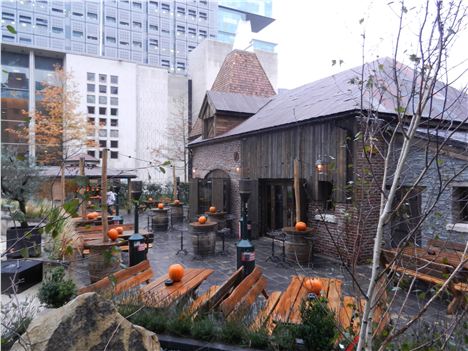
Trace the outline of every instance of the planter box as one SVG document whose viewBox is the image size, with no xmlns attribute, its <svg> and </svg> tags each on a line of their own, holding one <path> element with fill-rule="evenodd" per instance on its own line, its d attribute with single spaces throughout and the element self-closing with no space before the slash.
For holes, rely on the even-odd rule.
<svg viewBox="0 0 468 351">
<path fill-rule="evenodd" d="M 9 260 L 5 261 L 2 261 L 1 268 L 1 284 L 2 286 L 1 293 L 13 293 L 12 284 L 12 279 L 17 286 L 17 293 L 21 293 L 21 292 L 42 281 L 42 273 L 43 267 L 41 261 L 31 260 Z"/>
<path fill-rule="evenodd" d="M 28 248 L 29 256 L 32 257 L 41 257 L 41 235 L 38 229 L 33 226 L 29 226 L 27 227 L 11 227 L 7 229 L 7 249 L 9 253 L 7 254 L 7 258 L 23 258 L 20 251 L 24 248 Z M 31 232 L 26 238 L 25 234 L 29 232 Z"/>
</svg>

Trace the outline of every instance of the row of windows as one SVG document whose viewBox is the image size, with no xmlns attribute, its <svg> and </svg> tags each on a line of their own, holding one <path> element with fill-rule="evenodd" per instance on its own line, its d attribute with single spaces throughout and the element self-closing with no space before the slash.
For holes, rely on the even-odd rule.
<svg viewBox="0 0 468 351">
<path fill-rule="evenodd" d="M 118 159 L 118 152 L 116 151 L 111 151 L 110 154 L 110 158 L 113 159 Z M 87 151 L 88 155 L 93 156 L 91 157 L 96 157 L 96 151 L 92 150 Z M 99 151 L 99 158 L 102 159 L 102 151 Z"/>
<path fill-rule="evenodd" d="M 91 72 L 87 72 L 87 80 L 91 82 L 95 82 L 96 78 L 96 74 Z M 102 83 L 107 83 L 107 74 L 99 74 L 99 82 Z M 110 83 L 113 84 L 118 84 L 118 76 L 112 75 L 110 75 Z"/>
<path fill-rule="evenodd" d="M 107 126 L 107 119 L 105 118 L 99 118 L 98 123 L 99 121 L 99 126 L 102 127 Z M 113 127 L 118 127 L 118 120 L 116 119 L 110 119 L 110 126 Z M 94 125 L 96 121 L 96 118 L 90 117 L 88 119 L 88 123 L 92 125 Z"/>
<path fill-rule="evenodd" d="M 100 105 L 106 105 L 108 100 L 107 97 L 108 96 L 99 96 L 98 101 Z M 87 103 L 91 104 L 95 104 L 96 102 L 96 96 L 92 95 L 87 95 Z M 110 97 L 110 105 L 115 106 L 119 105 L 118 104 L 118 98 L 116 97 Z"/>
<path fill-rule="evenodd" d="M 120 18 L 118 22 L 119 25 L 125 27 L 130 27 L 130 23 L 135 28 L 142 28 L 143 26 L 143 21 L 138 20 L 134 20 L 130 21 L 130 19 L 124 18 Z M 105 23 L 108 24 L 113 24 L 111 25 L 117 24 L 117 16 L 108 14 L 106 15 L 105 16 Z M 198 14 L 199 21 L 208 21 L 208 13 L 206 12 L 201 12 L 201 10 Z M 189 14 L 189 15 L 192 19 L 196 19 L 197 14 L 195 10 L 188 10 Z M 150 30 L 154 30 L 152 23 L 148 26 Z M 180 13 L 177 14 L 180 15 Z"/>
<path fill-rule="evenodd" d="M 95 106 L 87 106 L 87 112 L 92 115 L 96 114 L 96 110 Z M 99 107 L 98 109 L 99 115 L 107 115 L 107 108 L 105 107 Z M 110 108 L 109 111 L 111 116 L 118 116 L 118 108 Z"/>
<path fill-rule="evenodd" d="M 87 86 L 87 92 L 95 92 L 96 90 L 96 84 L 88 83 Z M 117 95 L 118 93 L 118 87 L 116 86 L 110 86 L 110 94 Z M 99 93 L 107 93 L 107 86 L 105 85 L 99 85 Z"/>
</svg>

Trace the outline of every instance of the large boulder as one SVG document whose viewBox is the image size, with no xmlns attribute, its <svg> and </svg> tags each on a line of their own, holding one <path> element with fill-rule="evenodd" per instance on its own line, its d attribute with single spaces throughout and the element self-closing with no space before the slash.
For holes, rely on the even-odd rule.
<svg viewBox="0 0 468 351">
<path fill-rule="evenodd" d="M 155 334 L 141 327 L 134 325 L 119 314 L 113 304 L 94 293 L 87 293 L 79 296 L 61 308 L 51 310 L 33 320 L 25 333 L 13 346 L 12 351 L 100 351 L 104 350 L 113 351 L 143 351 L 147 350 L 160 351 L 160 344 Z"/>
</svg>

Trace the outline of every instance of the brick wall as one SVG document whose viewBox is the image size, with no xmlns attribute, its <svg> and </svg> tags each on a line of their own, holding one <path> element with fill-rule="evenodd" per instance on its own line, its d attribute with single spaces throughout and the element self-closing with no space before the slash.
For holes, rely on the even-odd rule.
<svg viewBox="0 0 468 351">
<path fill-rule="evenodd" d="M 209 145 L 205 145 L 201 147 L 196 147 L 192 149 L 192 159 L 193 169 L 192 178 L 199 178 L 203 179 L 210 171 L 217 169 L 225 171 L 230 177 L 230 203 L 231 213 L 234 217 L 233 226 L 234 231 L 233 235 L 238 235 L 238 226 L 237 224 L 240 218 L 240 199 L 238 190 L 240 175 L 237 169 L 240 169 L 241 164 L 240 153 L 240 141 L 228 141 Z M 234 157 L 236 151 L 239 155 L 239 159 L 236 161 Z"/>
</svg>

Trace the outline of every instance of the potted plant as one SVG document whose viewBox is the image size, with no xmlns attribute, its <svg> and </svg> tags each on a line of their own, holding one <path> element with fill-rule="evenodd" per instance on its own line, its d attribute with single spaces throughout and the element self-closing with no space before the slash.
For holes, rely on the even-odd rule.
<svg viewBox="0 0 468 351">
<path fill-rule="evenodd" d="M 1 185 L 2 197 L 18 202 L 18 210 L 9 211 L 15 226 L 7 228 L 7 257 L 12 258 L 16 258 L 24 256 L 40 256 L 41 250 L 41 235 L 38 226 L 32 226 L 28 224 L 26 217 L 26 204 L 27 200 L 31 199 L 39 184 L 39 168 L 33 165 L 22 155 L 12 149 L 2 148 Z"/>
</svg>

